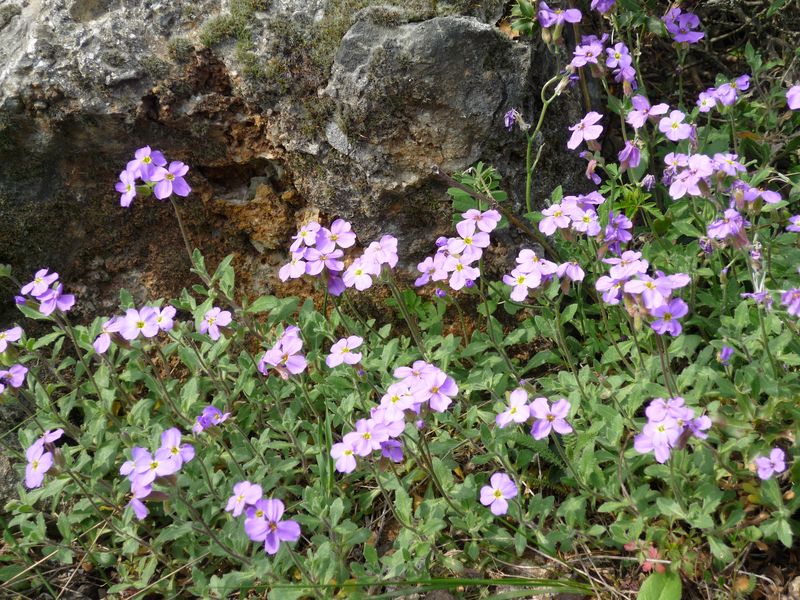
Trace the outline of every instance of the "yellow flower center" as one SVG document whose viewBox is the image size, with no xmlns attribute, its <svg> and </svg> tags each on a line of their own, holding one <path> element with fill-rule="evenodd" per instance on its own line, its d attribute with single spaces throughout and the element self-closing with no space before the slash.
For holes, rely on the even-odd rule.
<svg viewBox="0 0 800 600">
<path fill-rule="evenodd" d="M 498 489 L 496 490 L 495 490 L 493 494 L 495 498 L 500 499 L 502 498 L 502 492 Z"/>
</svg>

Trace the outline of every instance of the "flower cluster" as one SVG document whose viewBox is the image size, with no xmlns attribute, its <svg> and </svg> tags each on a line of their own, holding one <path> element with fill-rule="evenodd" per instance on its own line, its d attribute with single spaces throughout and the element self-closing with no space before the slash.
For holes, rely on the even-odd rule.
<svg viewBox="0 0 800 600">
<path fill-rule="evenodd" d="M 598 38 L 594 35 L 584 35 L 581 39 L 581 43 L 576 45 L 570 65 L 573 71 L 579 68 L 589 66 L 594 77 L 603 77 L 603 65 L 611 70 L 615 81 L 622 84 L 624 96 L 630 96 L 637 87 L 636 76 L 636 71 L 633 65 L 633 59 L 626 44 L 622 42 L 618 42 L 611 47 L 605 49 L 605 44 L 608 38 L 607 33 Z M 605 53 L 605 61 L 602 60 Z"/>
<path fill-rule="evenodd" d="M 603 262 L 610 265 L 609 274 L 599 277 L 596 283 L 596 289 L 601 292 L 603 301 L 612 305 L 617 305 L 623 302 L 631 316 L 649 315 L 655 319 L 650 326 L 660 335 L 667 333 L 673 336 L 680 335 L 682 328 L 679 319 L 688 314 L 688 307 L 682 299 L 672 297 L 673 293 L 689 284 L 692 278 L 682 273 L 667 275 L 660 271 L 654 273 L 655 277 L 647 274 L 649 262 L 642 258 L 641 252 L 625 251 L 618 257 L 604 258 Z"/>
<path fill-rule="evenodd" d="M 696 104 L 699 112 L 708 113 L 718 105 L 727 106 L 731 106 L 740 98 L 739 94 L 748 90 L 750 86 L 750 75 L 744 74 L 736 78 L 717 87 L 712 87 L 699 94 Z"/>
<path fill-rule="evenodd" d="M 646 410 L 648 421 L 644 426 L 642 432 L 634 438 L 634 449 L 643 455 L 652 452 L 659 463 L 665 463 L 668 459 L 673 448 L 682 449 L 691 436 L 701 439 L 707 439 L 706 431 L 711 427 L 712 423 L 707 414 L 696 417 L 694 409 L 686 406 L 682 397 L 676 397 L 668 399 L 658 398 L 651 401 Z"/>
<path fill-rule="evenodd" d="M 144 503 L 146 499 L 155 500 L 163 499 L 162 495 L 153 490 L 152 485 L 178 473 L 184 464 L 192 460 L 195 455 L 194 447 L 189 444 L 181 444 L 182 433 L 176 428 L 171 428 L 164 431 L 161 436 L 161 444 L 154 454 L 142 447 L 134 447 L 131 452 L 132 459 L 125 462 L 120 469 L 120 474 L 126 476 L 131 485 L 131 498 L 129 505 L 138 519 L 142 520 L 147 516 L 149 511 Z"/>
<path fill-rule="evenodd" d="M 174 307 L 168 305 L 162 308 L 145 306 L 140 309 L 131 308 L 126 311 L 125 315 L 119 316 L 113 316 L 101 325 L 101 332 L 93 342 L 93 346 L 98 355 L 106 352 L 110 346 L 112 339 L 115 335 L 128 342 L 135 340 L 140 336 L 146 339 L 154 337 L 163 331 L 168 331 L 173 328 L 176 311 Z"/>
<path fill-rule="evenodd" d="M 207 405 L 202 411 L 200 415 L 196 418 L 196 422 L 193 426 L 192 431 L 195 435 L 198 434 L 212 426 L 217 426 L 226 421 L 231 414 L 228 412 L 224 413 L 219 409 L 212 405 Z"/>
<path fill-rule="evenodd" d="M 274 368 L 281 378 L 285 380 L 291 375 L 296 375 L 304 371 L 307 366 L 307 360 L 302 353 L 303 342 L 300 336 L 300 329 L 296 326 L 289 326 L 284 331 L 280 339 L 263 355 L 258 364 L 258 370 L 265 376 L 269 374 L 270 368 Z"/>
<path fill-rule="evenodd" d="M 165 200 L 173 194 L 184 197 L 192 191 L 184 178 L 190 167 L 179 161 L 171 161 L 168 166 L 163 153 L 146 146 L 136 151 L 134 159 L 128 162 L 125 170 L 120 173 L 118 182 L 115 187 L 116 191 L 120 193 L 120 206 L 129 207 L 138 192 L 152 193 L 160 200 Z M 141 180 L 142 184 L 137 187 L 137 180 Z"/>
<path fill-rule="evenodd" d="M 39 303 L 38 309 L 41 314 L 48 316 L 57 310 L 65 313 L 71 309 L 75 301 L 74 294 L 63 294 L 63 286 L 58 280 L 60 276 L 56 273 L 51 273 L 45 268 L 36 272 L 33 280 L 23 286 L 20 291 L 21 297 L 17 303 L 25 303 L 25 296 L 31 296 Z"/>
<path fill-rule="evenodd" d="M 509 396 L 507 409 L 496 416 L 496 424 L 502 429 L 512 422 L 521 423 L 532 421 L 531 435 L 537 440 L 545 439 L 553 431 L 563 435 L 571 433 L 573 429 L 566 419 L 571 408 L 570 402 L 563 398 L 550 405 L 548 399 L 541 397 L 536 398 L 528 404 L 528 394 L 523 388 L 516 388 Z"/>
<path fill-rule="evenodd" d="M 696 31 L 700 26 L 700 19 L 694 14 L 690 12 L 683 12 L 678 6 L 670 9 L 666 15 L 662 18 L 666 26 L 667 30 L 675 42 L 682 43 L 693 44 L 699 42 L 706 34 L 701 31 Z"/>
<path fill-rule="evenodd" d="M 455 226 L 459 237 L 441 238 L 436 241 L 437 251 L 434 256 L 426 258 L 416 267 L 421 274 L 415 281 L 415 286 L 421 286 L 433 281 L 448 281 L 450 288 L 457 291 L 470 286 L 480 277 L 480 268 L 474 264 L 482 257 L 483 250 L 490 245 L 490 234 L 497 226 L 501 219 L 500 213 L 495 210 L 480 211 L 476 209 L 471 209 L 461 214 L 463 219 Z"/>
<path fill-rule="evenodd" d="M 54 463 L 54 454 L 55 450 L 53 443 L 62 437 L 63 433 L 62 429 L 48 430 L 30 446 L 26 449 L 26 455 L 27 463 L 25 473 L 25 484 L 27 488 L 32 489 L 41 486 L 43 482 L 45 473 L 49 471 Z"/>
<path fill-rule="evenodd" d="M 335 470 L 345 473 L 349 473 L 356 469 L 356 456 L 365 457 L 380 449 L 382 456 L 396 462 L 403 461 L 402 444 L 396 439 L 404 432 L 407 415 L 419 415 L 426 402 L 430 409 L 436 412 L 444 412 L 450 405 L 454 396 L 458 393 L 458 387 L 454 380 L 437 367 L 424 361 L 417 360 L 409 367 L 401 367 L 395 370 L 394 375 L 398 380 L 388 387 L 378 406 L 372 408 L 370 418 L 357 420 L 355 430 L 344 435 L 342 441 L 332 446 L 330 453 L 335 460 Z"/>
<path fill-rule="evenodd" d="M 283 501 L 274 499 L 264 499 L 262 486 L 246 481 L 236 483 L 233 487 L 233 494 L 228 500 L 225 511 L 230 512 L 235 518 L 245 512 L 244 530 L 250 540 L 264 544 L 266 553 L 273 555 L 277 553 L 281 542 L 294 542 L 300 538 L 301 532 L 299 524 L 293 520 L 281 520 L 285 509 Z"/>
</svg>

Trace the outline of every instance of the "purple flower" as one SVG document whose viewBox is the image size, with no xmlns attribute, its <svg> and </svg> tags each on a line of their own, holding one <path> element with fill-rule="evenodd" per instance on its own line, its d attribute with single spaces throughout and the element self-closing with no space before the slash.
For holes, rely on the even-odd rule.
<svg viewBox="0 0 800 600">
<path fill-rule="evenodd" d="M 0 353 L 5 352 L 9 342 L 17 342 L 21 337 L 23 332 L 22 327 L 16 326 L 7 330 L 0 332 Z"/>
<path fill-rule="evenodd" d="M 129 207 L 137 193 L 136 188 L 136 175 L 130 171 L 125 170 L 120 173 L 119 177 L 120 181 L 115 186 L 116 191 L 121 194 L 120 201 L 120 205 L 123 207 Z"/>
<path fill-rule="evenodd" d="M 707 113 L 716 107 L 717 100 L 715 94 L 716 90 L 713 88 L 699 94 L 696 104 L 698 107 L 698 111 L 702 113 Z"/>
<path fill-rule="evenodd" d="M 255 505 L 262 497 L 263 492 L 261 486 L 247 481 L 243 481 L 233 485 L 233 494 L 229 499 L 225 511 L 232 512 L 233 517 L 238 517 L 247 506 Z"/>
<path fill-rule="evenodd" d="M 441 298 L 445 298 L 447 294 L 445 291 L 439 288 L 436 288 L 434 292 L 437 297 Z"/>
<path fill-rule="evenodd" d="M 451 255 L 446 258 L 445 267 L 451 274 L 448 282 L 452 290 L 457 291 L 468 285 L 468 282 L 477 280 L 480 276 L 480 272 L 479 268 L 471 266 L 472 259 L 465 256 L 457 256 Z"/>
<path fill-rule="evenodd" d="M 199 332 L 208 334 L 211 339 L 215 341 L 219 339 L 221 334 L 220 328 L 227 327 L 232 321 L 232 317 L 230 311 L 224 311 L 217 307 L 213 307 L 205 313 L 203 321 L 200 323 Z"/>
<path fill-rule="evenodd" d="M 147 182 L 151 181 L 152 174 L 156 168 L 166 166 L 166 160 L 161 152 L 151 150 L 150 145 L 139 149 L 135 153 L 135 159 L 127 163 L 126 170 L 132 173 L 135 177 L 139 177 Z"/>
<path fill-rule="evenodd" d="M 258 368 L 262 374 L 267 375 L 270 366 L 276 369 L 281 378 L 287 379 L 290 374 L 296 375 L 304 371 L 307 365 L 307 359 L 301 354 L 303 343 L 296 328 L 291 327 L 286 329 L 278 342 L 264 354 L 259 363 Z"/>
<path fill-rule="evenodd" d="M 800 233 L 800 215 L 794 215 L 789 218 L 789 224 L 786 228 L 787 231 Z"/>
<path fill-rule="evenodd" d="M 785 454 L 781 448 L 773 448 L 768 457 L 761 456 L 757 456 L 754 460 L 758 475 L 760 479 L 765 480 L 770 479 L 774 474 L 778 474 L 786 471 Z"/>
<path fill-rule="evenodd" d="M 518 113 L 517 113 L 516 109 L 512 108 L 504 115 L 504 125 L 509 132 L 512 132 L 515 125 L 517 121 L 517 117 Z"/>
<path fill-rule="evenodd" d="M 20 293 L 24 296 L 29 294 L 35 298 L 38 298 L 49 291 L 51 285 L 58 280 L 59 275 L 56 273 L 49 273 L 49 269 L 45 268 L 36 272 L 33 280 L 21 288 Z"/>
<path fill-rule="evenodd" d="M 590 110 L 581 121 L 574 125 L 569 127 L 569 130 L 573 132 L 570 139 L 567 144 L 568 149 L 574 150 L 584 141 L 596 140 L 603 133 L 603 127 L 595 124 L 602 118 L 602 114 Z"/>
<path fill-rule="evenodd" d="M 564 10 L 560 8 L 552 9 L 542 0 L 539 4 L 539 9 L 537 13 L 537 18 L 543 28 L 549 28 L 553 26 L 563 26 L 564 23 L 576 23 L 580 22 L 582 15 L 580 10 L 572 8 Z"/>
<path fill-rule="evenodd" d="M 28 371 L 27 367 L 20 364 L 14 364 L 6 370 L 0 370 L 0 385 L 9 385 L 13 388 L 18 388 L 22 386 L 25 380 L 25 376 Z"/>
<path fill-rule="evenodd" d="M 574 261 L 570 261 L 559 265 L 556 273 L 559 278 L 567 277 L 570 281 L 579 282 L 584 280 L 585 273 L 578 262 Z"/>
<path fill-rule="evenodd" d="M 590 64 L 599 65 L 598 60 L 603 54 L 603 43 L 592 35 L 590 40 L 587 35 L 583 37 L 582 44 L 576 46 L 571 64 L 572 67 L 577 68 Z"/>
<path fill-rule="evenodd" d="M 219 409 L 211 405 L 205 407 L 199 416 L 197 417 L 195 425 L 193 427 L 193 433 L 197 435 L 209 427 L 218 425 L 227 420 L 231 413 L 224 413 Z"/>
<path fill-rule="evenodd" d="M 482 212 L 476 209 L 470 209 L 460 215 L 466 221 L 472 222 L 472 227 L 469 233 L 473 233 L 476 229 L 486 233 L 491 233 L 497 226 L 501 220 L 501 216 L 499 212 L 492 209 Z"/>
<path fill-rule="evenodd" d="M 152 493 L 152 489 L 151 485 L 143 485 L 135 481 L 131 483 L 131 499 L 128 505 L 130 506 L 138 520 L 142 520 L 146 518 L 149 512 L 146 506 L 142 500 L 147 498 Z"/>
<path fill-rule="evenodd" d="M 552 430 L 561 434 L 566 434 L 570 433 L 574 430 L 566 420 L 571 407 L 570 402 L 565 399 L 560 399 L 550 406 L 547 399 L 541 397 L 533 400 L 530 406 L 530 411 L 535 420 L 531 432 L 535 440 L 541 440 L 548 436 Z"/>
<path fill-rule="evenodd" d="M 673 8 L 662 18 L 666 25 L 667 31 L 672 35 L 675 42 L 692 44 L 697 42 L 704 37 L 705 33 L 698 31 L 693 31 L 700 26 L 700 20 L 695 14 L 687 12 L 682 14 L 681 8 Z"/>
<path fill-rule="evenodd" d="M 342 279 L 346 287 L 354 287 L 359 291 L 363 291 L 372 286 L 372 277 L 377 274 L 373 268 L 364 262 L 362 257 L 353 261 L 343 274 Z"/>
<path fill-rule="evenodd" d="M 650 422 L 660 422 L 667 418 L 676 419 L 681 419 L 685 412 L 685 400 L 681 397 L 676 397 L 665 400 L 662 398 L 655 398 L 649 404 L 645 412 Z"/>
<path fill-rule="evenodd" d="M 347 338 L 341 339 L 334 344 L 331 348 L 330 354 L 326 357 L 326 363 L 331 369 L 344 363 L 350 365 L 358 364 L 362 357 L 362 353 L 358 352 L 352 352 L 352 350 L 359 347 L 363 342 L 363 338 L 356 336 L 350 336 Z"/>
<path fill-rule="evenodd" d="M 66 312 L 71 309 L 75 302 L 75 297 L 71 294 L 63 294 L 63 285 L 59 283 L 54 289 L 47 290 L 37 298 L 40 302 L 39 311 L 42 315 L 48 316 L 56 310 Z"/>
<path fill-rule="evenodd" d="M 290 279 L 294 279 L 302 277 L 306 273 L 307 265 L 304 259 L 305 255 L 305 251 L 299 251 L 297 252 L 292 252 L 290 262 L 283 265 L 279 270 L 279 279 L 284 282 Z"/>
<path fill-rule="evenodd" d="M 41 438 L 40 438 L 44 444 L 51 444 L 60 439 L 63 435 L 64 431 L 60 428 L 59 429 L 45 431 Z"/>
<path fill-rule="evenodd" d="M 796 316 L 800 315 L 800 288 L 793 288 L 788 290 L 781 295 L 781 304 L 787 308 L 787 312 L 791 315 Z"/>
<path fill-rule="evenodd" d="M 738 93 L 741 91 L 745 91 L 749 88 L 750 82 L 750 75 L 742 75 L 731 82 L 720 85 L 715 91 L 715 99 L 725 106 L 730 106 L 734 104 L 738 98 Z"/>
<path fill-rule="evenodd" d="M 335 469 L 340 472 L 347 473 L 354 471 L 357 465 L 355 455 L 355 451 L 351 443 L 345 441 L 335 444 L 331 447 L 330 454 L 335 461 Z"/>
<path fill-rule="evenodd" d="M 319 275 L 325 267 L 331 272 L 341 272 L 344 268 L 344 262 L 339 260 L 344 254 L 342 250 L 337 249 L 331 244 L 331 250 L 327 252 L 321 252 L 315 248 L 309 248 L 304 252 L 305 260 L 306 274 L 314 276 Z"/>
<path fill-rule="evenodd" d="M 728 366 L 732 357 L 733 358 L 734 350 L 731 346 L 724 345 L 720 351 L 717 356 L 718 361 L 724 366 Z"/>
<path fill-rule="evenodd" d="M 596 10 L 601 14 L 607 13 L 615 4 L 615 0 L 591 0 L 590 8 Z"/>
<path fill-rule="evenodd" d="M 314 246 L 316 243 L 316 238 L 320 228 L 320 223 L 312 221 L 303 226 L 293 238 L 293 242 L 290 247 L 290 252 L 298 252 L 303 245 L 310 247 Z"/>
<path fill-rule="evenodd" d="M 119 329 L 120 335 L 126 340 L 131 341 L 137 338 L 140 334 L 146 338 L 151 338 L 158 334 L 159 330 L 157 319 L 158 315 L 158 311 L 152 307 L 146 306 L 139 310 L 131 308 L 127 310 Z"/>
<path fill-rule="evenodd" d="M 342 219 L 336 219 L 331 225 L 330 229 L 320 227 L 316 233 L 315 242 L 317 250 L 324 253 L 332 253 L 336 246 L 345 249 L 352 247 L 356 242 L 356 236 L 352 229 L 351 223 Z"/>
<path fill-rule="evenodd" d="M 51 452 L 46 452 L 42 440 L 38 440 L 26 450 L 26 456 L 27 462 L 25 476 L 25 485 L 30 489 L 42 486 L 44 475 L 53 466 L 53 457 Z"/>
<path fill-rule="evenodd" d="M 179 467 L 193 459 L 195 455 L 194 447 L 189 444 L 185 444 L 181 445 L 181 439 L 182 435 L 179 429 L 175 428 L 171 428 L 164 431 L 161 436 L 161 449 L 166 449 L 172 457 L 178 464 Z"/>
<path fill-rule="evenodd" d="M 648 119 L 665 114 L 669 109 L 668 104 L 662 103 L 651 107 L 647 98 L 641 95 L 637 95 L 631 99 L 633 110 L 629 111 L 625 120 L 636 130 L 644 126 Z"/>
<path fill-rule="evenodd" d="M 389 459 L 393 462 L 398 463 L 402 462 L 404 457 L 402 443 L 397 440 L 391 439 L 381 443 L 381 456 Z"/>
<path fill-rule="evenodd" d="M 662 118 L 659 122 L 659 130 L 670 140 L 676 142 L 688 138 L 691 134 L 692 128 L 690 124 L 683 122 L 686 116 L 683 112 L 677 110 L 673 110 L 668 117 Z"/>
<path fill-rule="evenodd" d="M 661 335 L 668 333 L 674 337 L 680 335 L 682 328 L 679 319 L 688 314 L 688 307 L 684 301 L 678 298 L 674 298 L 669 303 L 657 307 L 651 311 L 652 316 L 657 318 L 650 326 L 657 333 Z"/>
<path fill-rule="evenodd" d="M 110 346 L 112 334 L 120 331 L 124 323 L 124 319 L 119 317 L 113 316 L 101 326 L 101 332 L 93 343 L 94 350 L 98 354 L 102 354 L 106 352 Z"/>
<path fill-rule="evenodd" d="M 517 496 L 518 492 L 516 485 L 510 477 L 504 473 L 494 473 L 490 479 L 490 484 L 482 487 L 480 493 L 480 502 L 485 506 L 489 506 L 492 513 L 497 516 L 505 515 L 508 511 L 508 500 Z"/>
<path fill-rule="evenodd" d="M 523 302 L 527 297 L 530 289 L 535 289 L 541 284 L 542 278 L 541 274 L 537 272 L 526 273 L 518 268 L 512 271 L 510 275 L 504 275 L 503 282 L 507 285 L 511 286 L 512 290 L 510 295 L 511 299 L 517 302 Z"/>
<path fill-rule="evenodd" d="M 458 387 L 453 378 L 447 376 L 444 372 L 438 371 L 432 376 L 429 388 L 430 395 L 428 400 L 430 408 L 437 412 L 444 412 L 451 403 L 453 398 L 458 392 Z"/>
<path fill-rule="evenodd" d="M 649 422 L 644 425 L 642 432 L 635 437 L 634 442 L 634 447 L 636 451 L 642 454 L 653 452 L 657 461 L 662 464 L 667 461 L 670 455 L 671 448 L 676 444 L 681 435 L 682 429 L 677 420 L 671 418 L 667 418 L 661 421 Z"/>
<path fill-rule="evenodd" d="M 180 469 L 181 464 L 177 458 L 172 455 L 169 449 L 161 448 L 153 455 L 146 450 L 139 453 L 135 459 L 131 480 L 141 485 L 149 485 L 158 477 L 165 477 L 175 473 Z"/>
<path fill-rule="evenodd" d="M 371 419 L 359 419 L 356 423 L 356 430 L 345 435 L 343 440 L 345 444 L 351 446 L 354 452 L 358 456 L 367 456 L 380 448 L 380 444 L 388 439 L 388 434 L 383 427 L 376 423 Z"/>
<path fill-rule="evenodd" d="M 179 196 L 186 197 L 192 190 L 184 178 L 190 167 L 179 161 L 174 161 L 169 164 L 168 170 L 162 167 L 156 167 L 151 176 L 151 181 L 157 182 L 153 190 L 155 197 L 161 200 L 166 199 L 174 193 Z"/>
<path fill-rule="evenodd" d="M 709 224 L 707 228 L 707 237 L 714 239 L 719 239 L 732 238 L 736 247 L 747 245 L 747 238 L 744 229 L 751 224 L 744 219 L 740 213 L 734 209 L 730 208 L 725 210 L 723 219 L 715 221 Z"/>
<path fill-rule="evenodd" d="M 557 229 L 566 229 L 570 227 L 571 219 L 561 204 L 556 203 L 541 211 L 544 217 L 539 223 L 538 227 L 540 232 L 548 236 L 553 235 Z"/>
<path fill-rule="evenodd" d="M 245 522 L 245 530 L 249 538 L 254 541 L 264 542 L 266 552 L 271 555 L 277 554 L 281 542 L 294 542 L 300 538 L 301 532 L 299 524 L 293 520 L 280 520 L 286 508 L 281 500 L 273 499 L 260 499 L 253 506 L 247 509 L 247 518 Z"/>
<path fill-rule="evenodd" d="M 800 110 L 800 85 L 795 85 L 790 88 L 786 93 L 787 105 L 789 109 L 794 110 Z"/>
<path fill-rule="evenodd" d="M 168 331 L 172 329 L 174 325 L 174 318 L 177 310 L 172 306 L 168 305 L 161 309 L 157 309 L 156 323 L 161 331 Z"/>
<path fill-rule="evenodd" d="M 530 417 L 530 408 L 528 405 L 528 394 L 524 389 L 518 388 L 510 393 L 508 408 L 503 412 L 496 416 L 496 423 L 498 427 L 503 428 L 507 426 L 510 422 L 521 423 L 527 421 Z"/>
<path fill-rule="evenodd" d="M 629 140 L 625 144 L 623 148 L 618 154 L 618 158 L 620 165 L 620 172 L 623 172 L 629 169 L 633 169 L 639 166 L 640 162 L 640 157 L 641 155 L 638 146 Z"/>
<path fill-rule="evenodd" d="M 614 252 L 619 253 L 621 248 L 621 243 L 626 243 L 632 240 L 632 234 L 628 230 L 633 228 L 633 222 L 622 213 L 615 214 L 613 210 L 609 212 L 609 222 L 604 231 L 604 241 L 608 244 L 610 249 Z"/>
<path fill-rule="evenodd" d="M 620 42 L 611 47 L 606 49 L 607 58 L 606 61 L 606 66 L 610 68 L 617 68 L 625 61 L 626 56 L 628 64 L 630 64 L 630 55 L 627 47 L 624 43 Z"/>
</svg>

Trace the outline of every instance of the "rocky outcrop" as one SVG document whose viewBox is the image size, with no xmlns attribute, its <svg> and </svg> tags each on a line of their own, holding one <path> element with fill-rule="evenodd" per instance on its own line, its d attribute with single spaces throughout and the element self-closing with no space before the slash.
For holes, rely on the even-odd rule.
<svg viewBox="0 0 800 600">
<path fill-rule="evenodd" d="M 10 0 L 0 8 L 0 215 L 0 262 L 10 262 L 23 278 L 42 264 L 58 270 L 80 295 L 86 316 L 113 310 L 119 287 L 133 288 L 139 299 L 173 294 L 186 285 L 188 260 L 169 203 L 137 199 L 129 210 L 120 208 L 112 185 L 134 149 L 147 143 L 192 166 L 189 179 L 195 193 L 178 203 L 194 245 L 202 249 L 211 264 L 229 252 L 236 252 L 243 292 L 262 292 L 275 286 L 275 267 L 285 259 L 283 250 L 298 221 L 310 214 L 350 218 L 365 239 L 384 231 L 396 234 L 409 258 L 429 250 L 433 238 L 448 229 L 449 217 L 443 186 L 431 176 L 431 164 L 458 171 L 482 159 L 505 173 L 512 198 L 521 198 L 521 134 L 508 134 L 501 125 L 504 112 L 513 105 L 529 114 L 535 111 L 539 85 L 550 73 L 530 46 L 509 40 L 495 26 L 504 5 L 500 0 L 403 3 L 403 7 L 372 6 L 354 15 L 370 1 L 224 0 L 181 2 L 117 0 Z M 579 104 L 565 97 L 559 101 L 543 135 L 548 145 L 535 188 L 539 198 L 559 183 L 570 189 L 581 186 L 580 165 L 564 153 L 564 126 L 578 119 Z"/>
</svg>

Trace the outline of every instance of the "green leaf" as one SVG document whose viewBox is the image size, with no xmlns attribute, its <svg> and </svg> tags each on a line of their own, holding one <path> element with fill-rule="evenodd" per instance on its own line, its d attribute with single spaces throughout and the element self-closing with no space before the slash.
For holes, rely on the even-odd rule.
<svg viewBox="0 0 800 600">
<path fill-rule="evenodd" d="M 679 576 L 673 573 L 661 573 L 653 572 L 645 581 L 641 587 L 637 596 L 637 600 L 680 600 L 682 592 L 682 584 Z"/>
<path fill-rule="evenodd" d="M 329 511 L 331 522 L 331 526 L 334 527 L 338 524 L 339 520 L 340 520 L 344 510 L 344 504 L 341 498 L 336 498 L 331 504 Z"/>
</svg>

